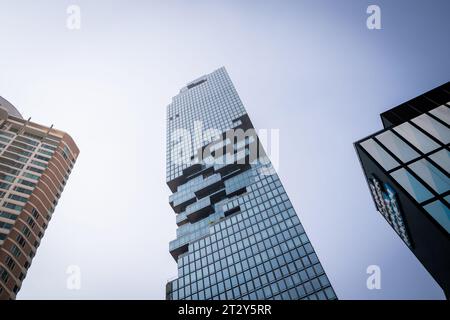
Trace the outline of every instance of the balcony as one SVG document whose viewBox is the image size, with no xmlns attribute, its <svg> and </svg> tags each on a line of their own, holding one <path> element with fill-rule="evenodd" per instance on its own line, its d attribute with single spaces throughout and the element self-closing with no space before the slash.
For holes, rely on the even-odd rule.
<svg viewBox="0 0 450 320">
<path fill-rule="evenodd" d="M 202 198 L 221 189 L 224 186 L 220 174 L 216 173 L 204 179 L 202 183 L 198 185 L 196 192 L 195 190 L 195 194 L 198 198 Z"/>
<path fill-rule="evenodd" d="M 185 210 L 187 206 L 195 202 L 196 198 L 195 194 L 191 191 L 187 190 L 182 190 L 184 191 L 177 192 L 169 196 L 169 202 L 173 209 L 176 213 L 179 213 Z"/>
<path fill-rule="evenodd" d="M 204 218 L 214 212 L 214 207 L 211 203 L 211 201 L 209 197 L 208 197 L 201 199 L 194 203 L 190 205 L 186 208 L 186 216 L 188 221 L 191 222 L 195 222 Z"/>
<path fill-rule="evenodd" d="M 186 224 L 188 221 L 186 216 L 186 212 L 184 211 L 182 212 L 178 214 L 177 214 L 176 218 L 176 222 L 177 226 L 180 226 Z"/>
</svg>

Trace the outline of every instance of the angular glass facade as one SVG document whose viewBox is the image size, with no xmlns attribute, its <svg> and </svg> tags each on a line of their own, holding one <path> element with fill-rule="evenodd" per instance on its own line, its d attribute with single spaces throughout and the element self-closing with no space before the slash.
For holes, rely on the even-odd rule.
<svg viewBox="0 0 450 320">
<path fill-rule="evenodd" d="M 221 68 L 190 83 L 175 96 L 167 111 L 167 183 L 173 193 L 168 200 L 176 213 L 177 238 L 170 243 L 169 250 L 178 265 L 178 276 L 166 285 L 166 299 L 204 300 L 210 299 L 336 299 L 335 293 L 288 197 L 277 174 L 272 169 L 241 101 L 225 69 Z M 229 139 L 228 134 L 240 129 L 251 134 Z M 255 149 L 259 150 L 256 157 L 253 153 Z M 205 157 L 205 150 L 209 151 Z"/>
<path fill-rule="evenodd" d="M 448 227 L 450 219 L 450 204 L 445 197 L 450 193 L 449 167 L 450 163 L 448 148 L 450 140 L 449 118 L 450 110 L 450 102 L 399 125 L 385 130 L 359 143 L 370 156 L 393 177 L 396 182 L 422 207 L 432 202 L 437 202 L 436 206 L 444 210 L 446 219 L 439 219 L 438 223 L 450 234 Z"/>
<path fill-rule="evenodd" d="M 377 209 L 385 218 L 443 289 L 448 298 L 450 298 L 450 230 L 450 155 L 449 151 L 450 135 L 450 82 L 441 86 L 384 113 L 381 116 L 385 129 L 355 143 L 355 147 L 359 157 Z"/>
</svg>

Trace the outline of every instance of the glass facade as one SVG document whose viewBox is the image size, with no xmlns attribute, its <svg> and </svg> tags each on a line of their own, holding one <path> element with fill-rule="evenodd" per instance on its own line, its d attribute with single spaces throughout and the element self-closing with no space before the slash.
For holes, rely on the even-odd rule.
<svg viewBox="0 0 450 320">
<path fill-rule="evenodd" d="M 369 185 L 376 208 L 396 232 L 443 290 L 447 298 L 450 299 L 450 231 L 450 154 L 449 150 L 450 134 L 450 81 L 380 114 L 384 129 L 359 141 L 354 144 L 365 176 Z"/>
<path fill-rule="evenodd" d="M 250 130 L 254 128 L 225 69 L 221 68 L 190 83 L 174 98 L 167 111 L 167 182 L 173 193 L 168 200 L 176 213 L 177 238 L 169 244 L 170 252 L 179 265 L 177 278 L 168 282 L 166 289 L 166 299 L 204 300 L 210 299 L 336 299 L 336 295 L 288 197 L 277 174 L 273 171 L 269 174 L 264 170 L 270 165 L 263 151 L 252 161 L 252 148 L 260 143 L 255 133 L 238 140 L 223 138 L 232 129 Z M 214 129 L 218 132 L 207 137 L 197 135 L 200 122 L 203 132 Z M 211 155 L 204 157 L 201 151 L 210 145 Z M 181 130 L 191 137 L 186 139 L 176 134 Z M 180 149 L 185 150 L 180 157 L 175 156 Z"/>
<path fill-rule="evenodd" d="M 450 102 L 422 114 L 404 123 L 385 130 L 359 143 L 374 160 L 393 177 L 396 182 L 448 232 L 450 221 L 450 204 L 447 199 L 450 192 L 450 158 L 449 154 L 450 130 L 448 126 Z"/>
</svg>

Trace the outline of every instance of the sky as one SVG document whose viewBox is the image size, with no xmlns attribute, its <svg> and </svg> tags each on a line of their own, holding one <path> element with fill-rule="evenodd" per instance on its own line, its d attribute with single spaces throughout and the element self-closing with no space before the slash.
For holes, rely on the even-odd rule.
<svg viewBox="0 0 450 320">
<path fill-rule="evenodd" d="M 164 299 L 166 281 L 176 276 L 176 264 L 168 251 L 168 243 L 175 238 L 175 215 L 168 203 L 169 190 L 165 183 L 165 111 L 172 98 L 186 83 L 220 67 L 225 66 L 256 128 L 280 129 L 279 176 L 340 299 L 444 299 L 442 290 L 375 209 L 352 143 L 381 129 L 380 113 L 446 82 L 450 73 L 449 1 L 255 1 L 164 1 L 74 0 L 10 1 L 0 0 L 0 94 L 16 106 L 25 118 L 66 131 L 74 138 L 81 152 L 17 299 Z M 381 30 L 368 30 L 366 7 L 377 4 L 381 11 Z M 367 289 L 367 268 L 375 264 L 381 269 L 381 289 Z M 67 28 L 68 5 L 80 7 L 81 29 Z M 81 285 L 78 291 L 67 287 L 69 266 L 77 266 L 81 273 Z"/>
</svg>

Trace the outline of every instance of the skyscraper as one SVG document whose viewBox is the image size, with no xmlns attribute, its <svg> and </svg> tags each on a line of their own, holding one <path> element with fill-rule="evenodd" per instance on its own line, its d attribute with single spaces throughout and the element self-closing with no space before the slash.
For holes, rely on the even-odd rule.
<svg viewBox="0 0 450 320">
<path fill-rule="evenodd" d="M 0 97 L 0 299 L 15 299 L 20 288 L 50 220 L 78 155 L 79 151 L 75 143 L 67 133 L 23 119 L 17 109 L 4 99 Z"/>
<path fill-rule="evenodd" d="M 277 174 L 265 153 L 248 115 L 225 69 L 221 68 L 187 84 L 173 99 L 167 110 L 167 183 L 172 192 L 169 201 L 176 214 L 177 238 L 169 243 L 169 251 L 178 264 L 178 277 L 166 284 L 166 299 L 173 299 L 337 299 L 334 291 Z"/>
<path fill-rule="evenodd" d="M 440 285 L 449 299 L 450 297 L 450 185 L 450 155 L 449 151 L 450 135 L 450 82 L 447 83 L 381 114 L 384 129 L 355 143 L 355 147 L 370 189 L 376 208 Z"/>
</svg>

